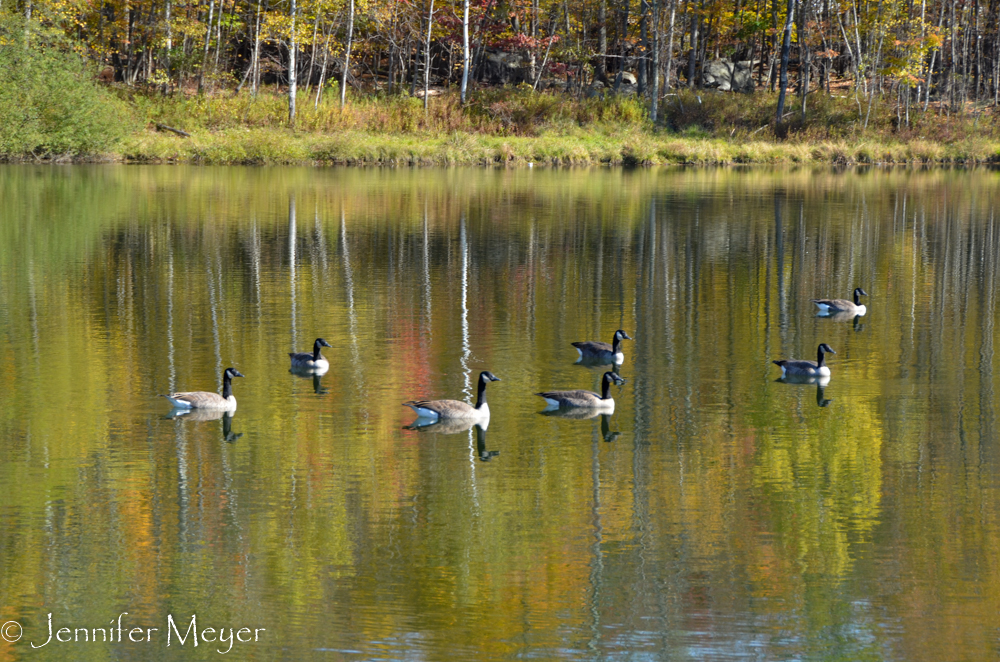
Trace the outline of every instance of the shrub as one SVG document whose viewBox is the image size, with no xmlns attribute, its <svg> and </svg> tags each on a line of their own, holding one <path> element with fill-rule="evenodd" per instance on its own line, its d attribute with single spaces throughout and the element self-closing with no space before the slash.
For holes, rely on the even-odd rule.
<svg viewBox="0 0 1000 662">
<path fill-rule="evenodd" d="M 76 156 L 97 154 L 108 149 L 138 127 L 125 103 L 98 85 L 83 59 L 72 50 L 69 44 L 54 34 L 32 25 L 28 33 L 23 19 L 5 16 L 0 22 L 0 154 L 7 157 L 69 155 Z"/>
</svg>

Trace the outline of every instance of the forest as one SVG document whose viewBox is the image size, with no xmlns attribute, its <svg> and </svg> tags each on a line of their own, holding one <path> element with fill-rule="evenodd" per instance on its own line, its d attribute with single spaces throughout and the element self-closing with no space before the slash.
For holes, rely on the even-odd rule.
<svg viewBox="0 0 1000 662">
<path fill-rule="evenodd" d="M 750 137 L 769 125 L 779 139 L 807 125 L 814 108 L 812 139 L 862 131 L 877 123 L 880 131 L 901 132 L 932 119 L 961 117 L 967 138 L 1000 101 L 1000 0 L 551 0 L 51 0 L 0 0 L 0 50 L 42 44 L 78 54 L 93 80 L 149 98 L 268 97 L 272 125 L 276 98 L 282 99 L 281 122 L 294 127 L 304 108 L 376 98 L 419 99 L 424 111 L 438 99 L 468 116 L 470 94 L 501 90 L 570 101 L 628 99 L 627 120 L 639 108 L 644 120 L 678 131 L 695 122 L 712 136 Z M 526 135 L 547 110 L 491 104 L 486 124 L 508 135 Z M 16 69 L 19 55 L 0 56 Z M 9 73 L 3 83 L 18 83 Z"/>
</svg>

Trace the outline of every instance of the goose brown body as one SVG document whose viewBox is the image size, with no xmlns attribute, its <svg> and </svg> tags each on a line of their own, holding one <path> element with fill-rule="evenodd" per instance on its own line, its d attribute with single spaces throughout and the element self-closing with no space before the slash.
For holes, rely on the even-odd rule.
<svg viewBox="0 0 1000 662">
<path fill-rule="evenodd" d="M 623 330 L 619 330 L 615 332 L 612 343 L 607 343 L 599 341 L 584 341 L 571 343 L 579 352 L 581 361 L 591 361 L 595 362 L 600 361 L 604 363 L 621 364 L 624 360 L 624 355 L 620 346 L 623 339 L 633 339 Z"/>
<path fill-rule="evenodd" d="M 491 381 L 501 381 L 487 370 L 480 373 L 476 406 L 460 401 L 448 399 L 438 400 L 415 400 L 404 402 L 403 405 L 411 408 L 421 418 L 436 420 L 457 419 L 480 420 L 488 419 L 490 414 L 485 394 L 486 384 Z"/>
<path fill-rule="evenodd" d="M 194 392 L 178 392 L 162 395 L 168 399 L 176 409 L 209 409 L 233 411 L 237 408 L 236 400 L 232 393 L 231 384 L 232 377 L 244 377 L 241 373 L 230 367 L 225 370 L 223 376 L 223 391 L 221 395 L 217 393 L 200 391 Z"/>
<path fill-rule="evenodd" d="M 868 294 L 861 288 L 856 288 L 853 293 L 853 301 L 845 299 L 815 299 L 811 301 L 820 309 L 820 314 L 849 313 L 853 315 L 864 315 L 866 312 L 866 306 L 860 303 L 860 296 Z"/>
<path fill-rule="evenodd" d="M 329 362 L 321 355 L 321 347 L 332 347 L 322 338 L 317 338 L 314 343 L 313 352 L 289 353 L 292 368 L 302 370 L 321 370 L 325 371 L 329 369 Z"/>
<path fill-rule="evenodd" d="M 796 376 L 815 377 L 820 376 L 827 377 L 831 374 L 829 367 L 825 365 L 825 353 L 837 353 L 825 343 L 818 345 L 817 354 L 817 361 L 801 360 L 774 360 L 773 363 L 781 367 L 783 376 Z"/>
<path fill-rule="evenodd" d="M 610 396 L 610 387 L 612 383 L 621 384 L 625 382 L 622 378 L 611 371 L 604 373 L 602 380 L 602 394 L 598 394 L 588 390 L 574 390 L 541 392 L 534 394 L 544 398 L 550 407 L 585 408 L 607 410 L 613 410 L 615 405 L 614 399 Z"/>
</svg>

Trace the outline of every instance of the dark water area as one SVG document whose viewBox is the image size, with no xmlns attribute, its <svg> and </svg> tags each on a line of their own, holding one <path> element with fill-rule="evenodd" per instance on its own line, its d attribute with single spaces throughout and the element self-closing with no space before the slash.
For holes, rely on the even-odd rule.
<svg viewBox="0 0 1000 662">
<path fill-rule="evenodd" d="M 0 659 L 217 659 L 220 649 L 239 659 L 531 659 L 978 660 L 1000 655 L 1000 461 L 996 360 L 1000 174 L 987 170 L 415 170 L 0 166 L 0 594 L 0 635 Z M 617 328 L 628 332 L 612 416 L 546 409 L 536 391 L 599 389 L 606 365 L 579 365 L 571 341 L 610 340 Z M 412 428 L 415 414 L 400 403 L 421 397 L 474 401 L 481 369 L 501 378 L 487 388 L 491 417 L 486 430 L 459 425 Z M 163 392 L 220 389 L 228 365 L 246 375 L 232 384 L 238 407 L 232 418 L 199 412 L 173 417 Z M 832 347 L 829 381 L 784 384 L 772 359 L 813 359 L 823 341 Z M 310 350 L 316 337 L 327 339 L 330 370 L 320 377 L 290 373 L 288 352 Z M 865 316 L 818 317 L 812 298 L 849 298 L 855 286 L 867 291 Z M 179 642 L 195 614 L 199 643 Z M 69 633 L 47 642 L 49 616 Z"/>
</svg>

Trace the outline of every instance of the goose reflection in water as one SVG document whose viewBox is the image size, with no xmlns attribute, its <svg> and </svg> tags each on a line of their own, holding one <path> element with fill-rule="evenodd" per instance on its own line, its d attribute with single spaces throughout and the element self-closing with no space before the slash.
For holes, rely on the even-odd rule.
<svg viewBox="0 0 1000 662">
<path fill-rule="evenodd" d="M 580 357 L 573 365 L 589 368 L 607 369 L 614 374 L 620 377 L 620 372 L 621 364 L 611 362 L 611 361 L 599 358 L 587 357 Z"/>
<path fill-rule="evenodd" d="M 174 408 L 166 416 L 167 419 L 182 419 L 186 421 L 196 421 L 201 422 L 218 420 L 222 420 L 222 435 L 223 441 L 231 443 L 243 436 L 243 433 L 233 433 L 231 428 L 233 416 L 229 411 L 222 410 L 200 409 L 186 409 Z"/>
<path fill-rule="evenodd" d="M 435 432 L 441 434 L 455 434 L 466 431 L 474 427 L 476 435 L 476 443 L 478 459 L 485 462 L 499 455 L 501 451 L 491 451 L 486 449 L 486 432 L 489 424 L 488 420 L 479 423 L 469 419 L 447 419 L 436 421 L 426 418 L 418 418 L 414 423 L 403 427 L 403 429 L 425 432 Z"/>
<path fill-rule="evenodd" d="M 329 365 L 322 368 L 304 368 L 294 367 L 290 368 L 289 372 L 294 375 L 301 378 L 311 378 L 315 394 L 320 395 L 324 394 L 328 391 L 322 387 L 321 380 L 322 376 L 329 370 Z"/>
<path fill-rule="evenodd" d="M 814 384 L 817 388 L 816 399 L 817 406 L 822 407 L 827 407 L 833 399 L 825 398 L 825 387 L 830 383 L 830 376 L 807 376 L 787 375 L 777 379 L 776 382 L 788 384 L 805 384 L 810 385 Z"/>
<path fill-rule="evenodd" d="M 864 328 L 864 324 L 860 322 L 862 316 L 850 311 L 844 311 L 831 314 L 818 313 L 816 317 L 829 320 L 836 322 L 852 322 L 854 332 L 861 332 Z"/>
<path fill-rule="evenodd" d="M 563 408 L 551 408 L 538 412 L 542 415 L 574 420 L 590 420 L 600 415 L 601 421 L 601 430 L 602 436 L 605 442 L 613 442 L 621 435 L 621 431 L 611 431 L 610 426 L 611 414 L 592 409 L 578 408 L 567 409 Z"/>
<path fill-rule="evenodd" d="M 475 426 L 484 430 L 488 429 L 489 420 L 478 421 L 474 419 L 434 419 L 427 417 L 418 417 L 412 424 L 404 426 L 403 429 L 435 432 L 441 434 L 454 434 L 466 431 Z"/>
<path fill-rule="evenodd" d="M 500 454 L 500 451 L 491 451 L 486 449 L 486 429 L 479 425 L 475 425 L 477 453 L 480 461 L 487 462 Z"/>
</svg>

